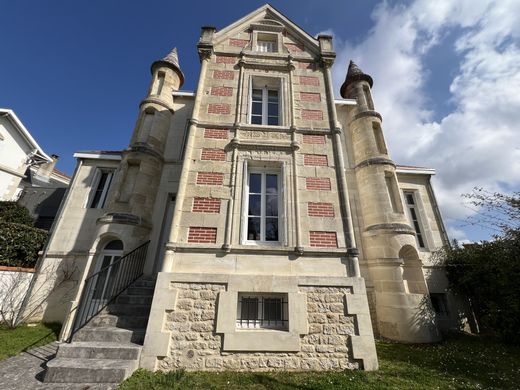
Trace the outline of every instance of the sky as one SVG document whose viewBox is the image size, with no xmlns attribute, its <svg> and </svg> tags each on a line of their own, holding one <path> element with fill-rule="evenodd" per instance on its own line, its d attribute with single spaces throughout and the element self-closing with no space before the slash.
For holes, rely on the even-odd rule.
<svg viewBox="0 0 520 390">
<path fill-rule="evenodd" d="M 383 117 L 383 128 L 392 159 L 398 163 L 430 167 L 437 169 L 433 184 L 450 237 L 463 241 L 489 239 L 492 231 L 466 225 L 464 219 L 476 212 L 463 202 L 461 194 L 470 192 L 474 186 L 502 192 L 520 191 L 520 0 L 425 0 L 403 1 L 329 0 L 285 0 L 270 3 L 310 34 L 328 33 L 333 35 L 337 56 L 332 75 L 337 95 L 345 76 L 348 61 L 352 59 L 374 79 L 373 95 L 376 109 Z M 46 153 L 59 155 L 58 169 L 72 175 L 75 164 L 73 153 L 79 150 L 119 150 L 127 147 L 137 116 L 139 103 L 148 90 L 151 63 L 167 54 L 174 45 L 178 48 L 180 64 L 186 78 L 183 90 L 195 90 L 200 66 L 196 48 L 201 26 L 211 25 L 221 29 L 262 5 L 262 1 L 165 1 L 81 0 L 13 1 L 2 0 L 0 68 L 0 107 L 13 109 Z"/>
</svg>

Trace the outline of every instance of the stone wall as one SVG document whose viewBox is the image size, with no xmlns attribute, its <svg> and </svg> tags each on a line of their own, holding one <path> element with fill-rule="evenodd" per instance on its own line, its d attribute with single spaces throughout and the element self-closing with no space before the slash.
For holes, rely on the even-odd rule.
<svg viewBox="0 0 520 390">
<path fill-rule="evenodd" d="M 359 368 L 359 363 L 354 360 L 349 349 L 349 337 L 355 334 L 354 316 L 346 315 L 345 294 L 351 294 L 351 289 L 347 287 L 325 287 L 301 286 L 299 292 L 307 296 L 307 305 L 309 333 L 300 336 L 301 351 L 297 352 L 222 352 L 222 335 L 215 333 L 215 319 L 219 292 L 225 291 L 227 285 L 212 283 L 172 283 L 171 288 L 177 290 L 177 301 L 174 309 L 166 314 L 163 330 L 171 333 L 168 356 L 159 360 L 156 368 L 165 371 L 182 368 L 190 370 L 253 370 L 257 371 L 280 370 L 337 370 Z"/>
</svg>

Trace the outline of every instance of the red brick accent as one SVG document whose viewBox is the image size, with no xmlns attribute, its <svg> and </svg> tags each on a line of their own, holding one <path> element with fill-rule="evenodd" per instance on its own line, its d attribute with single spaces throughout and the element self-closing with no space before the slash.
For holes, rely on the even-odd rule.
<svg viewBox="0 0 520 390">
<path fill-rule="evenodd" d="M 190 227 L 188 235 L 188 243 L 216 243 L 217 228 L 201 227 Z"/>
<path fill-rule="evenodd" d="M 230 132 L 226 129 L 222 129 L 206 128 L 204 131 L 204 138 L 221 139 L 228 139 L 228 134 Z"/>
<path fill-rule="evenodd" d="M 225 161 L 226 157 L 226 153 L 223 149 L 213 148 L 203 148 L 201 152 L 201 160 L 220 161 Z"/>
<path fill-rule="evenodd" d="M 325 136 L 323 135 L 312 135 L 307 134 L 303 135 L 303 143 L 306 144 L 325 144 Z"/>
<path fill-rule="evenodd" d="M 225 71 L 215 70 L 213 74 L 213 78 L 216 79 L 220 79 L 233 80 L 234 78 L 234 73 L 236 72 L 230 71 Z"/>
<path fill-rule="evenodd" d="M 321 178 L 307 177 L 306 180 L 306 189 L 311 190 L 331 190 L 331 183 L 329 178 Z"/>
<path fill-rule="evenodd" d="M 290 52 L 302 52 L 304 48 L 303 45 L 299 44 L 291 43 L 285 43 L 285 45 Z"/>
<path fill-rule="evenodd" d="M 198 172 L 197 177 L 196 184 L 201 185 L 222 185 L 223 183 L 223 173 L 209 172 Z"/>
<path fill-rule="evenodd" d="M 310 247 L 337 247 L 337 241 L 336 232 L 318 231 L 310 231 Z"/>
<path fill-rule="evenodd" d="M 230 114 L 230 105 L 228 104 L 221 103 L 217 103 L 215 104 L 209 104 L 208 107 L 208 113 L 213 114 Z"/>
<path fill-rule="evenodd" d="M 13 267 L 15 266 L 0 266 L 0 271 L 20 272 L 33 273 L 37 272 L 35 268 Z"/>
<path fill-rule="evenodd" d="M 235 64 L 236 62 L 236 58 L 231 56 L 221 56 L 217 55 L 216 58 L 216 63 L 225 64 Z"/>
<path fill-rule="evenodd" d="M 244 39 L 230 39 L 229 41 L 229 45 L 232 46 L 234 46 L 243 47 L 247 45 L 249 41 Z"/>
<path fill-rule="evenodd" d="M 313 102 L 320 102 L 321 100 L 321 95 L 320 93 L 300 92 L 300 100 L 304 101 Z"/>
<path fill-rule="evenodd" d="M 301 112 L 301 117 L 302 119 L 311 120 L 323 120 L 323 111 L 319 110 L 314 110 L 302 109 Z"/>
<path fill-rule="evenodd" d="M 308 76 L 301 76 L 299 77 L 300 81 L 300 84 L 304 85 L 319 86 L 319 81 L 318 77 Z"/>
<path fill-rule="evenodd" d="M 328 166 L 328 160 L 326 155 L 310 154 L 304 154 L 304 165 L 309 166 Z"/>
<path fill-rule="evenodd" d="M 314 70 L 312 71 L 316 70 L 316 64 L 313 62 L 310 63 L 306 62 L 298 62 L 298 68 L 301 69 Z"/>
<path fill-rule="evenodd" d="M 195 213 L 219 213 L 220 211 L 221 200 L 217 198 L 212 198 L 196 197 L 193 201 L 193 206 L 192 211 Z"/>
<path fill-rule="evenodd" d="M 308 214 L 309 216 L 318 217 L 334 217 L 335 215 L 333 205 L 330 203 L 316 202 L 309 202 L 308 205 Z"/>
<path fill-rule="evenodd" d="M 219 87 L 212 87 L 211 90 L 211 95 L 222 96 L 232 96 L 233 90 L 231 87 L 225 87 L 221 86 Z"/>
</svg>

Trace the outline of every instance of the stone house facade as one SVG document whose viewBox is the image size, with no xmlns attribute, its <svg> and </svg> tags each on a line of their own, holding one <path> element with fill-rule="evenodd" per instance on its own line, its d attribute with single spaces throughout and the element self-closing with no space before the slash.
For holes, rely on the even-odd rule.
<svg viewBox="0 0 520 390">
<path fill-rule="evenodd" d="M 430 261 L 431 252 L 446 243 L 446 235 L 431 185 L 432 169 L 396 165 L 391 159 L 384 140 L 382 120 L 371 99 L 372 78 L 350 62 L 341 92 L 342 100 L 334 97 L 331 72 L 335 57 L 331 36 L 312 37 L 272 7 L 267 4 L 220 31 L 204 26 L 197 48 L 202 66 L 196 93 L 180 91 L 184 80 L 176 50 L 152 65 L 152 78 L 147 97 L 141 102 L 137 122 L 128 148 L 122 151 L 93 151 L 76 153 L 78 163 L 73 180 L 41 263 L 74 268 L 74 278 L 53 292 L 53 299 L 40 311 L 43 319 L 63 321 L 62 340 L 68 340 L 85 308 L 87 279 L 146 242 L 143 274 L 155 283 L 138 365 L 149 369 L 236 370 L 336 370 L 348 368 L 378 369 L 373 333 L 400 342 L 431 342 L 439 339 L 439 327 L 456 325 L 457 318 L 446 291 L 447 283 L 443 271 Z M 115 270 L 101 282 L 113 278 Z"/>
</svg>

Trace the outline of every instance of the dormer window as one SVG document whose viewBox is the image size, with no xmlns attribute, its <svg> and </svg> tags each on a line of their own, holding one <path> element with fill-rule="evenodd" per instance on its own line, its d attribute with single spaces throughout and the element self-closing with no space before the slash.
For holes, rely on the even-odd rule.
<svg viewBox="0 0 520 390">
<path fill-rule="evenodd" d="M 278 35 L 270 33 L 256 33 L 256 50 L 259 52 L 270 53 L 274 53 L 278 52 Z"/>
</svg>

